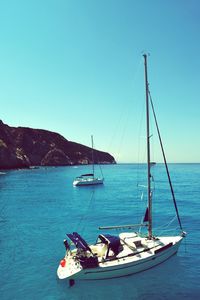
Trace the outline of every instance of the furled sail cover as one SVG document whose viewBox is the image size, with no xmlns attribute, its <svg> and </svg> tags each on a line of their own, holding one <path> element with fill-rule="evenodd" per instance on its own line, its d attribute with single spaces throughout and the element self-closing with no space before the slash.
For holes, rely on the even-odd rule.
<svg viewBox="0 0 200 300">
<path fill-rule="evenodd" d="M 75 245 L 77 249 L 81 249 L 85 251 L 90 251 L 91 253 L 91 250 L 88 245 L 86 241 L 76 232 L 71 233 L 73 234 L 67 234 L 67 235 L 72 241 Z"/>
<path fill-rule="evenodd" d="M 146 210 L 145 215 L 143 221 L 144 222 L 148 222 L 149 220 L 148 215 L 149 215 L 148 211 L 149 211 L 147 207 Z"/>
</svg>

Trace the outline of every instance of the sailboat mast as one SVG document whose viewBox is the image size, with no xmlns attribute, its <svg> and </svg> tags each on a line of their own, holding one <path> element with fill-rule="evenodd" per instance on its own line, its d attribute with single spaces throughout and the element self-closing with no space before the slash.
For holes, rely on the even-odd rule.
<svg viewBox="0 0 200 300">
<path fill-rule="evenodd" d="M 147 56 L 148 55 L 144 54 L 144 61 L 145 77 L 145 81 L 146 99 L 146 126 L 147 144 L 147 188 L 148 206 L 148 236 L 150 240 L 152 237 L 152 207 L 151 188 L 151 183 L 150 164 L 150 143 L 149 124 L 149 95 L 148 84 L 147 65 Z"/>
<path fill-rule="evenodd" d="M 93 135 L 91 135 L 92 151 L 92 169 L 93 179 L 94 177 L 94 155 L 93 150 L 94 152 L 93 147 Z"/>
</svg>

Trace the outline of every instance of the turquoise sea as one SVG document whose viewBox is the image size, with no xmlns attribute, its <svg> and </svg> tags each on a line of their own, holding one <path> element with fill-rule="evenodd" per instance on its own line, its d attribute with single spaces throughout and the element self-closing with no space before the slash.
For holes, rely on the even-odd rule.
<svg viewBox="0 0 200 300">
<path fill-rule="evenodd" d="M 94 242 L 99 233 L 98 226 L 127 224 L 140 222 L 146 208 L 146 193 L 145 166 L 133 164 L 103 165 L 102 167 L 106 183 L 102 186 L 92 187 L 72 187 L 73 178 L 88 171 L 90 166 L 46 168 L 27 170 L 16 170 L 1 172 L 0 179 L 0 300 L 24 299 L 51 300 L 101 299 L 106 300 L 136 299 L 140 300 L 149 299 L 197 299 L 200 291 L 200 164 L 170 164 L 169 168 L 184 229 L 188 234 L 177 254 L 163 264 L 144 272 L 122 278 L 96 281 L 77 281 L 70 289 L 67 281 L 58 280 L 56 274 L 57 267 L 65 252 L 63 241 L 67 233 L 77 231 L 89 242 Z M 166 233 L 177 226 L 177 221 L 173 222 L 175 213 L 167 182 L 163 164 L 157 164 L 151 169 L 154 180 L 154 210 L 153 221 L 155 232 Z"/>
</svg>

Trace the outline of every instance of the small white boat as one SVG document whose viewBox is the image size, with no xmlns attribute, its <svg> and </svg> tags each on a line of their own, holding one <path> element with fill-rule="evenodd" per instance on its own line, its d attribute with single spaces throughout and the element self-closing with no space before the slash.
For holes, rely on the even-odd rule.
<svg viewBox="0 0 200 300">
<path fill-rule="evenodd" d="M 69 279 L 72 286 L 75 279 L 105 279 L 125 276 L 147 270 L 167 260 L 177 252 L 182 240 L 186 234 L 183 230 L 177 206 L 171 181 L 162 142 L 151 97 L 150 101 L 157 129 L 162 152 L 169 183 L 177 217 L 180 226 L 180 230 L 176 235 L 162 236 L 154 236 L 152 228 L 152 199 L 153 197 L 150 152 L 149 114 L 149 86 L 147 78 L 147 56 L 145 53 L 144 57 L 146 96 L 146 114 L 147 136 L 147 196 L 148 200 L 147 207 L 144 218 L 141 224 L 99 227 L 99 229 L 109 230 L 118 229 L 125 229 L 125 231 L 117 235 L 105 234 L 99 234 L 96 243 L 90 245 L 76 232 L 71 233 L 66 235 L 75 246 L 72 250 L 67 240 L 64 241 L 66 252 L 65 256 L 61 261 L 57 270 L 57 274 L 60 279 Z M 135 227 L 141 228 L 142 226 L 147 228 L 147 232 L 144 236 L 140 232 L 134 232 Z M 131 229 L 131 232 L 127 232 L 127 229 Z"/>
<path fill-rule="evenodd" d="M 104 179 L 102 178 L 95 178 L 93 173 L 89 174 L 84 174 L 74 179 L 76 180 L 73 181 L 73 185 L 75 186 L 88 185 L 92 185 L 103 184 Z"/>
<path fill-rule="evenodd" d="M 104 181 L 103 174 L 102 174 L 102 178 L 95 177 L 94 170 L 95 172 L 94 165 L 94 157 L 93 140 L 93 136 L 91 136 L 92 148 L 92 173 L 86 174 L 84 174 L 78 177 L 77 176 L 73 182 L 73 186 L 83 186 L 94 185 L 103 184 Z M 103 172 L 102 171 L 100 167 L 101 173 Z"/>
</svg>

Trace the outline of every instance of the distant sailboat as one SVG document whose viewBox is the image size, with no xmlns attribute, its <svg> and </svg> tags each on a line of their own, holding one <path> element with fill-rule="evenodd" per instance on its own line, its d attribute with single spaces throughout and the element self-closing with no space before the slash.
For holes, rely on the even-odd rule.
<svg viewBox="0 0 200 300">
<path fill-rule="evenodd" d="M 178 211 L 173 190 L 168 168 L 162 143 L 153 105 L 152 100 L 150 101 L 152 107 L 164 160 L 167 174 L 177 216 L 180 227 L 180 233 L 174 236 L 154 236 L 152 225 L 152 186 L 151 182 L 152 178 L 150 168 L 151 163 L 150 156 L 150 144 L 149 121 L 149 92 L 147 76 L 147 56 L 145 53 L 144 58 L 145 77 L 146 97 L 146 126 L 147 130 L 146 134 L 147 146 L 147 186 L 148 204 L 142 224 L 100 227 L 99 229 L 107 230 L 118 229 L 131 229 L 143 226 L 147 228 L 148 230 L 145 236 L 137 232 L 123 232 L 117 235 L 105 234 L 99 234 L 96 243 L 89 245 L 76 231 L 66 235 L 76 247 L 72 249 L 66 239 L 64 242 L 66 249 L 66 253 L 64 257 L 61 261 L 57 271 L 57 274 L 60 279 L 69 279 L 72 285 L 75 279 L 104 279 L 124 276 L 147 270 L 167 260 L 177 252 L 182 241 L 186 234 L 183 230 Z"/>
<path fill-rule="evenodd" d="M 91 136 L 92 150 L 92 173 L 90 173 L 84 174 L 78 177 L 77 176 L 73 182 L 73 186 L 83 186 L 94 185 L 103 184 L 104 180 L 103 175 L 101 178 L 97 177 L 95 177 L 94 159 L 94 149 L 93 140 L 93 136 Z"/>
</svg>

